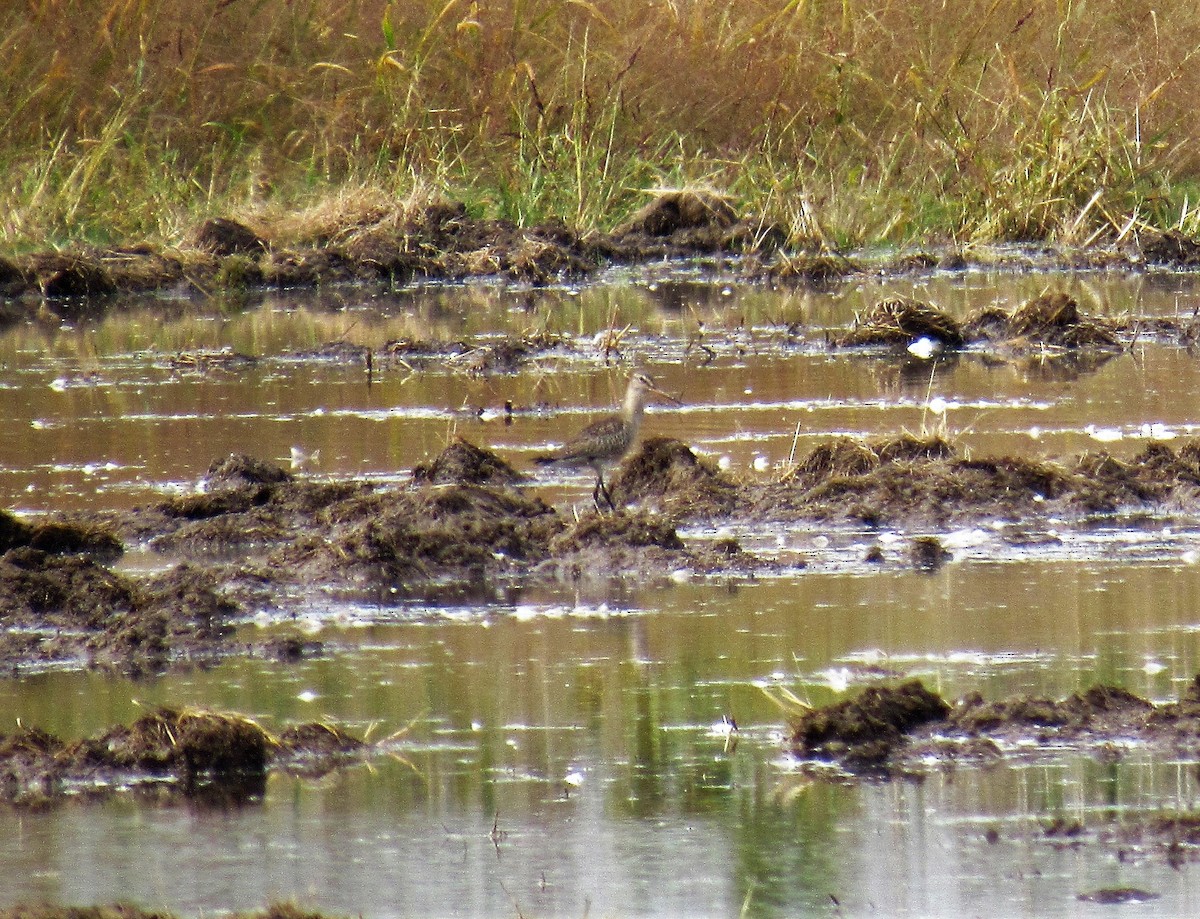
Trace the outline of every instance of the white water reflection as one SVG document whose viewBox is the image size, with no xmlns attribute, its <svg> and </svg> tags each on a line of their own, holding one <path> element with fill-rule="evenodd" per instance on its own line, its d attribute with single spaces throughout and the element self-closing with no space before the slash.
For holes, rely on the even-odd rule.
<svg viewBox="0 0 1200 919">
<path fill-rule="evenodd" d="M 940 533 L 954 559 L 935 574 L 914 574 L 904 559 L 912 532 L 801 525 L 696 527 L 684 540 L 733 538 L 782 567 L 760 578 L 682 578 L 652 588 L 603 579 L 551 588 L 504 585 L 473 603 L 411 605 L 387 590 L 370 602 L 299 592 L 244 626 L 321 638 L 328 655 L 293 665 L 241 660 L 142 684 L 99 673 L 23 672 L 0 683 L 0 714 L 74 738 L 135 718 L 149 705 L 167 703 L 244 711 L 271 727 L 322 718 L 377 737 L 410 728 L 385 756 L 318 781 L 272 777 L 264 803 L 221 811 L 134 797 L 34 812 L 0 810 L 0 905 L 45 898 L 76 904 L 122 899 L 193 914 L 252 908 L 282 897 L 352 915 L 684 915 L 1093 916 L 1116 910 L 1076 899 L 1102 887 L 1137 887 L 1160 896 L 1127 912 L 1164 917 L 1200 912 L 1194 864 L 1175 870 L 1152 845 L 1115 848 L 1098 837 L 1120 823 L 1198 806 L 1195 769 L 1122 745 L 1117 762 L 1061 751 L 1030 751 L 1023 766 L 936 772 L 923 781 L 844 786 L 799 774 L 784 752 L 781 714 L 756 686 L 781 685 L 817 704 L 842 698 L 878 676 L 917 676 L 950 700 L 976 690 L 992 700 L 1021 692 L 1058 698 L 1103 681 L 1159 701 L 1176 699 L 1200 668 L 1200 530 L 1158 519 L 1152 507 L 1136 517 L 1106 517 L 1084 530 L 1053 522 L 1037 533 L 1016 520 Z M 828 350 L 823 334 L 889 293 L 922 296 L 960 315 L 979 305 L 1016 305 L 1053 281 L 1080 298 L 1087 313 L 1175 315 L 1198 294 L 1200 276 L 952 276 L 859 281 L 824 291 L 712 285 L 697 270 L 675 279 L 616 272 L 610 287 L 540 291 L 466 287 L 364 297 L 342 290 L 335 308 L 279 296 L 248 312 L 168 320 L 137 310 L 84 330 L 17 328 L 0 337 L 0 410 L 17 435 L 0 440 L 0 505 L 32 511 L 128 506 L 194 487 L 212 461 L 236 450 L 283 462 L 320 453 L 311 476 L 397 483 L 460 434 L 525 466 L 524 458 L 614 402 L 624 383 L 595 345 L 617 317 L 630 328 L 620 357 L 640 356 L 686 407 L 647 413 L 645 432 L 680 437 L 740 475 L 767 477 L 830 436 L 874 436 L 939 426 L 967 450 L 1053 457 L 1102 448 L 1126 458 L 1151 441 L 1195 434 L 1200 367 L 1184 349 L 1155 344 L 1090 367 L 965 355 L 933 362 Z M 300 360 L 295 353 L 337 340 L 380 349 L 392 338 L 489 340 L 537 327 L 562 333 L 566 345 L 510 376 L 473 377 L 459 362 L 431 363 L 419 371 L 381 363 L 370 383 L 359 364 Z M 221 351 L 255 356 L 245 367 L 179 370 L 172 354 Z M 567 475 L 531 485 L 552 500 L 587 502 L 591 478 Z M 1080 819 L 1087 830 L 1077 846 L 1046 835 L 1045 822 Z M 150 576 L 170 560 L 134 551 L 121 569 Z M 864 561 L 877 544 L 885 564 Z"/>
</svg>

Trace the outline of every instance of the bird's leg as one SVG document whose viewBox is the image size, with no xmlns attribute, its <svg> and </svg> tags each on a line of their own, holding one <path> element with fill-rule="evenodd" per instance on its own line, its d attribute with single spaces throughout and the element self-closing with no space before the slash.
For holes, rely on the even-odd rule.
<svg viewBox="0 0 1200 919">
<path fill-rule="evenodd" d="M 593 493 L 593 497 L 598 511 L 601 511 L 599 499 L 599 495 L 603 496 L 611 512 L 616 512 L 617 509 L 609 491 L 604 483 L 602 473 L 598 471 L 598 478 L 596 487 Z"/>
</svg>

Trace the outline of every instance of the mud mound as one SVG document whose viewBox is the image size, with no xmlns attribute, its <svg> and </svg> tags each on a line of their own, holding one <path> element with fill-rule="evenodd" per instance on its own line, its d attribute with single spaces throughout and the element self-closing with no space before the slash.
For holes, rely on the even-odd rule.
<svg viewBox="0 0 1200 919">
<path fill-rule="evenodd" d="M 735 225 L 738 215 L 730 199 L 726 196 L 702 189 L 685 190 L 666 190 L 658 192 L 652 200 L 613 231 L 619 237 L 634 233 L 657 237 L 669 237 L 680 232 L 700 228 L 713 228 L 723 230 Z"/>
<path fill-rule="evenodd" d="M 936 436 L 921 438 L 908 434 L 866 441 L 846 437 L 837 438 L 829 443 L 818 445 L 794 468 L 783 476 L 782 483 L 805 489 L 810 489 L 828 480 L 865 475 L 887 463 L 915 463 L 949 459 L 955 454 L 954 447 L 943 438 Z"/>
<path fill-rule="evenodd" d="M 210 655 L 231 634 L 230 618 L 240 610 L 217 592 L 215 578 L 188 570 L 167 573 L 147 590 L 133 580 L 113 572 L 85 557 L 52 555 L 28 547 L 11 550 L 0 558 L 0 607 L 5 610 L 5 627 L 23 640 L 0 644 L 0 660 L 13 668 L 23 663 L 87 659 L 90 663 L 135 670 L 160 669 L 173 659 Z"/>
<path fill-rule="evenodd" d="M 301 755 L 317 757 L 363 751 L 367 746 L 363 741 L 347 733 L 335 725 L 322 722 L 313 722 L 288 727 L 277 739 L 277 744 L 281 751 L 297 756 Z"/>
<path fill-rule="evenodd" d="M 268 247 L 267 242 L 247 226 L 229 218 L 217 217 L 206 221 L 195 231 L 193 242 L 196 247 L 218 256 L 225 256 L 266 252 Z"/>
<path fill-rule="evenodd" d="M 1067 745 L 1112 754 L 1112 742 L 1133 740 L 1195 760 L 1200 726 L 1200 674 L 1177 703 L 1158 706 L 1120 688 L 1100 684 L 1059 701 L 1025 695 L 990 703 L 974 692 L 952 707 L 914 680 L 896 688 L 870 687 L 858 697 L 804 713 L 791 724 L 791 748 L 800 757 L 834 761 L 852 771 L 882 768 L 904 774 L 928 770 L 932 762 L 948 763 L 966 758 L 992 761 L 1005 755 L 1026 756 Z"/>
<path fill-rule="evenodd" d="M 1169 231 L 1159 234 L 1152 234 L 1140 243 L 1140 254 L 1148 263 L 1179 268 L 1189 268 L 1200 265 L 1200 242 L 1175 231 Z"/>
<path fill-rule="evenodd" d="M 857 697 L 806 713 L 792 725 L 791 746 L 798 755 L 837 761 L 850 768 L 861 768 L 882 765 L 912 730 L 933 721 L 943 721 L 950 712 L 950 706 L 936 694 L 931 693 L 916 679 L 895 687 L 870 687 Z"/>
<path fill-rule="evenodd" d="M 950 315 L 928 303 L 904 297 L 890 297 L 875 304 L 870 313 L 845 334 L 833 340 L 833 345 L 841 347 L 885 345 L 905 347 L 920 338 L 928 338 L 941 343 L 944 348 L 961 348 L 965 341 L 961 324 Z"/>
<path fill-rule="evenodd" d="M 106 795 L 166 781 L 174 793 L 217 801 L 226 792 L 234 801 L 263 794 L 267 769 L 273 765 L 299 771 L 328 771 L 371 749 L 367 744 L 332 725 L 312 723 L 292 726 L 275 740 L 259 724 L 241 714 L 163 707 L 145 714 L 130 725 L 117 725 L 91 737 L 69 743 L 36 728 L 22 728 L 13 734 L 0 734 L 0 799 L 19 806 L 43 806 L 58 803 L 86 788 Z"/>
<path fill-rule="evenodd" d="M 1010 312 L 993 306 L 974 311 L 963 323 L 931 304 L 909 298 L 893 297 L 881 301 L 848 331 L 830 339 L 833 347 L 877 346 L 904 347 L 921 338 L 933 339 L 947 349 L 956 349 L 968 344 L 983 344 L 1015 351 L 1049 347 L 1071 351 L 1119 351 L 1123 348 L 1119 336 L 1122 326 L 1118 323 L 1082 316 L 1075 300 L 1062 292 L 1042 295 Z"/>
<path fill-rule="evenodd" d="M 643 513 L 598 514 L 586 517 L 554 539 L 551 545 L 552 551 L 559 554 L 584 552 L 595 547 L 638 549 L 652 547 L 669 550 L 679 550 L 685 548 L 674 528 L 661 519 L 642 512 Z"/>
<path fill-rule="evenodd" d="M 969 519 L 1017 520 L 1056 514 L 1081 519 L 1088 515 L 1149 508 L 1194 513 L 1200 503 L 1200 449 L 1194 441 L 1186 442 L 1177 454 L 1164 444 L 1152 444 L 1131 461 L 1120 461 L 1102 452 L 1085 454 L 1062 463 L 1007 456 L 959 459 L 946 441 L 906 438 L 866 443 L 843 439 L 819 446 L 778 484 L 742 493 L 752 505 L 751 515 L 769 519 L 807 518 L 858 521 L 872 525 L 901 521 L 939 525 Z"/>
<path fill-rule="evenodd" d="M 121 541 L 109 530 L 94 524 L 59 521 L 48 521 L 31 525 L 27 524 L 8 512 L 0 510 L 0 553 L 16 548 L 29 547 L 48 554 L 87 554 L 97 561 L 113 562 L 122 555 L 124 549 Z"/>
<path fill-rule="evenodd" d="M 773 280 L 785 282 L 798 281 L 817 283 L 839 280 L 862 271 L 862 267 L 852 260 L 836 254 L 809 255 L 805 254 L 782 254 L 767 270 L 767 276 Z"/>
<path fill-rule="evenodd" d="M 510 485 L 525 480 L 524 476 L 503 460 L 489 451 L 484 450 L 459 437 L 438 455 L 431 464 L 416 466 L 413 471 L 413 481 L 432 484 Z"/>
<path fill-rule="evenodd" d="M 1043 295 L 1009 312 L 994 306 L 977 311 L 965 321 L 964 332 L 968 340 L 1004 344 L 1011 348 L 1045 346 L 1067 349 L 1085 349 L 1118 350 L 1122 348 L 1115 324 L 1081 315 L 1075 300 L 1064 292 Z"/>
<path fill-rule="evenodd" d="M 1154 708 L 1152 704 L 1122 689 L 1105 686 L 1096 686 L 1058 702 L 1041 698 L 1023 697 L 988 703 L 977 694 L 970 695 L 950 713 L 947 726 L 949 730 L 972 736 L 984 734 L 994 737 L 1009 735 L 1028 736 L 1031 729 L 1056 728 L 1056 735 L 1094 730 L 1111 733 L 1143 727 Z"/>
<path fill-rule="evenodd" d="M 670 516 L 684 518 L 710 517 L 728 514 L 737 503 L 737 485 L 720 473 L 712 463 L 696 456 L 686 444 L 670 438 L 655 437 L 646 439 L 635 454 L 624 462 L 609 485 L 614 499 L 619 505 L 652 501 Z"/>
<path fill-rule="evenodd" d="M 615 229 L 609 237 L 596 240 L 598 249 L 605 257 L 620 261 L 641 261 L 649 258 L 674 257 L 710 252 L 747 252 L 773 249 L 781 245 L 787 234 L 780 228 L 740 219 L 731 199 L 718 193 L 702 189 L 668 189 L 657 191 L 652 200 Z"/>
<path fill-rule="evenodd" d="M 242 488 L 247 486 L 268 485 L 291 481 L 293 477 L 279 466 L 253 458 L 244 454 L 232 454 L 227 458 L 213 462 L 203 478 L 202 483 L 206 490 L 212 491 L 222 488 Z"/>
<path fill-rule="evenodd" d="M 544 557 L 551 535 L 563 526 L 553 509 L 537 498 L 528 498 L 516 492 L 479 485 L 452 485 L 346 501 L 328 510 L 340 524 L 326 535 L 307 534 L 271 557 L 271 564 L 296 566 L 313 576 L 400 584 L 431 579 L 475 580 L 508 572 L 528 561 Z"/>
<path fill-rule="evenodd" d="M 941 541 L 933 536 L 921 536 L 909 541 L 909 560 L 913 567 L 921 571 L 931 572 L 939 569 L 952 558 L 952 554 L 945 549 Z"/>
<path fill-rule="evenodd" d="M 90 251 L 69 254 L 47 253 L 31 256 L 23 268 L 22 275 L 33 279 L 34 286 L 47 299 L 76 299 L 109 297 L 117 291 L 117 286 L 104 265 L 102 258 Z M 108 307 L 104 303 L 78 302 L 73 304 L 54 304 L 54 312 L 67 318 L 98 314 Z"/>
</svg>

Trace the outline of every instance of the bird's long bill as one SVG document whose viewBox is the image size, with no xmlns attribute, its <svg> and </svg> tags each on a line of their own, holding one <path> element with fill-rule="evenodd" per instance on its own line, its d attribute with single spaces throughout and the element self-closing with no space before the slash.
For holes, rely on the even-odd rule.
<svg viewBox="0 0 1200 919">
<path fill-rule="evenodd" d="M 650 386 L 648 391 L 651 392 L 675 405 L 681 405 L 684 403 L 680 399 L 654 386 Z"/>
</svg>

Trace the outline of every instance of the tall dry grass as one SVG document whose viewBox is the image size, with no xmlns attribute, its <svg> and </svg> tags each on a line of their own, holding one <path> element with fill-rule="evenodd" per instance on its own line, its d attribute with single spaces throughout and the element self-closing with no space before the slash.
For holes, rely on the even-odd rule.
<svg viewBox="0 0 1200 919">
<path fill-rule="evenodd" d="M 1155 4 L 1117 0 L 874 0 L 476 0 L 23 0 L 0 8 L 0 245 L 7 248 L 91 239 L 174 238 L 201 214 L 273 206 L 310 207 L 347 185 L 407 196 L 416 186 L 448 193 L 482 212 L 528 222 L 556 215 L 585 228 L 617 222 L 654 185 L 705 182 L 732 191 L 747 206 L 787 223 L 797 241 L 839 245 L 920 240 L 1108 240 L 1143 224 L 1197 229 L 1197 140 L 1192 115 L 1200 98 L 1200 13 L 1179 0 Z"/>
</svg>

